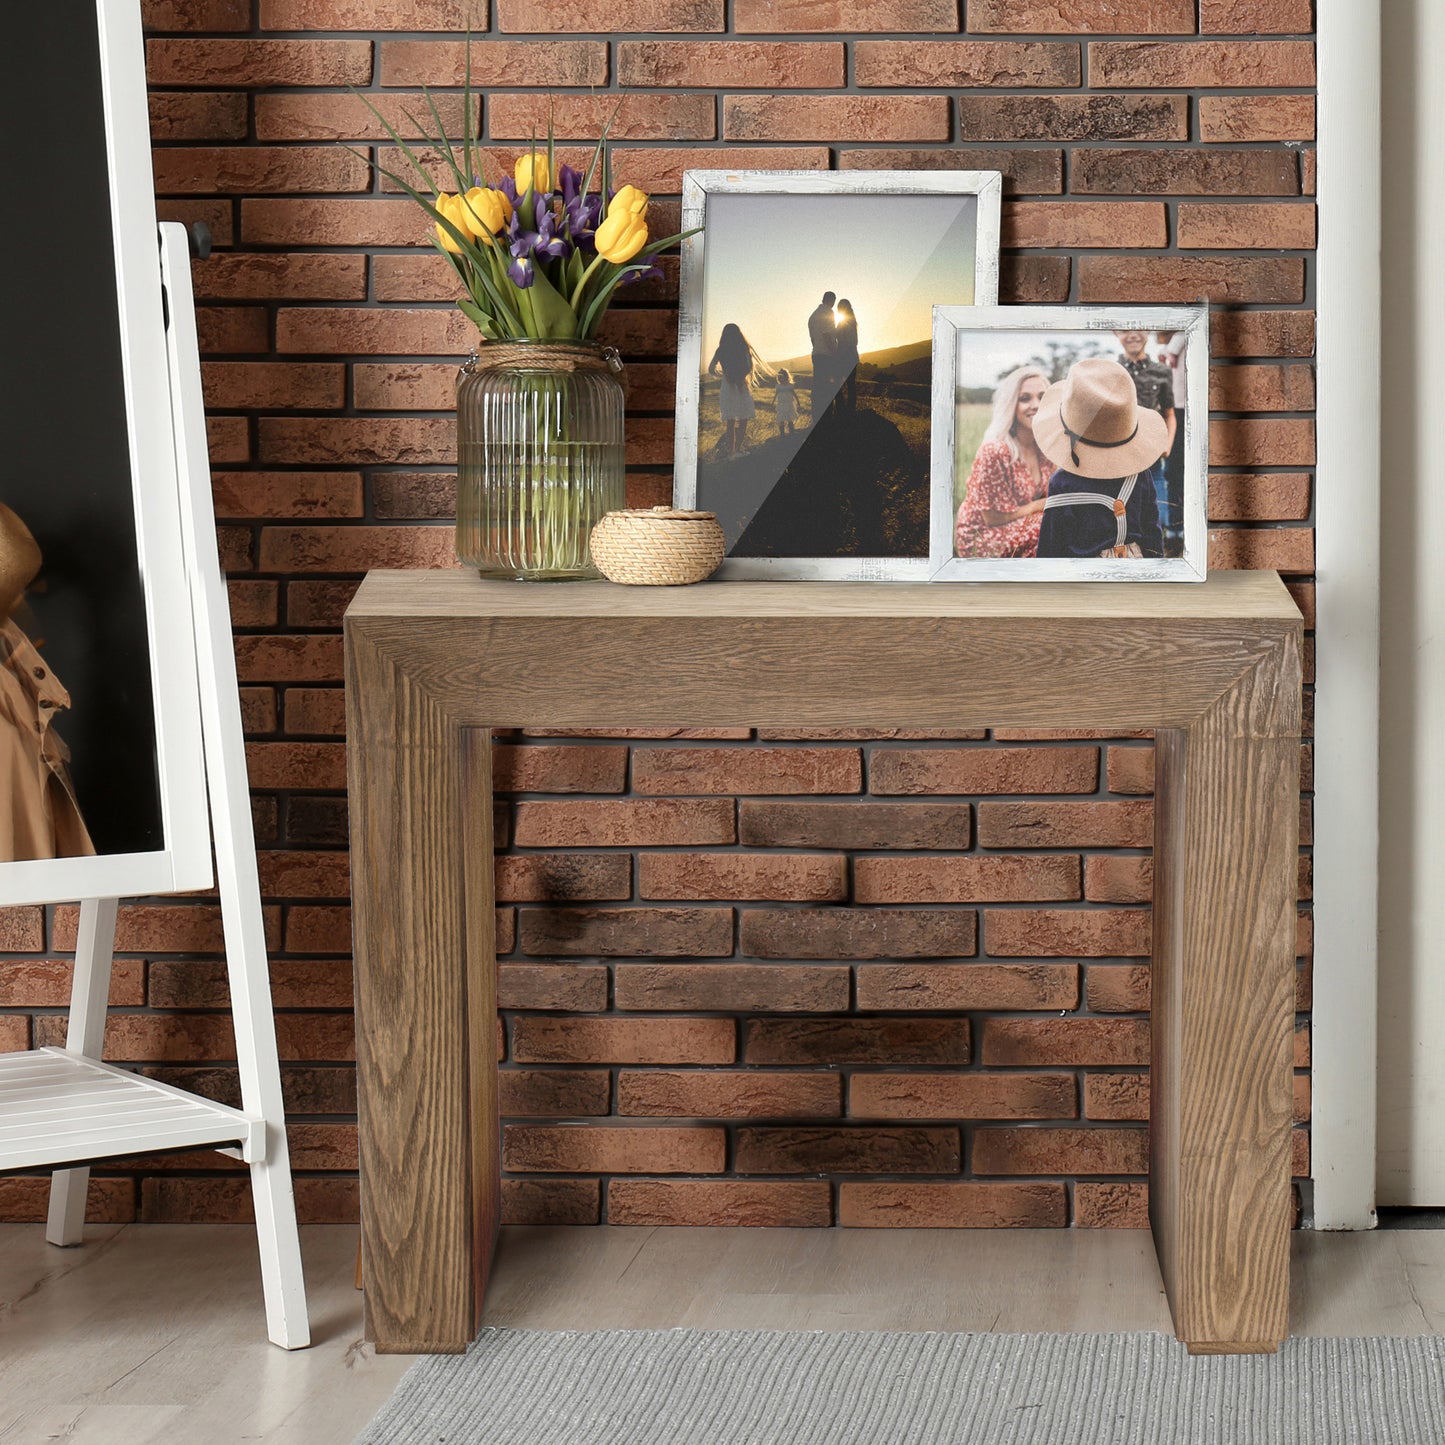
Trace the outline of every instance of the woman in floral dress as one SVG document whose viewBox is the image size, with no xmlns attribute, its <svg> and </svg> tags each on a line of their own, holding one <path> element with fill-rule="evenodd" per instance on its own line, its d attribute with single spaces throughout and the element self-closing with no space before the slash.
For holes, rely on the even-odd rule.
<svg viewBox="0 0 1445 1445">
<path fill-rule="evenodd" d="M 1037 449 L 1032 424 L 1048 382 L 1041 370 L 1022 366 L 1003 378 L 994 394 L 992 419 L 973 462 L 956 523 L 954 552 L 961 557 L 1029 557 L 1035 555 L 1048 484 L 1055 466 Z"/>
</svg>

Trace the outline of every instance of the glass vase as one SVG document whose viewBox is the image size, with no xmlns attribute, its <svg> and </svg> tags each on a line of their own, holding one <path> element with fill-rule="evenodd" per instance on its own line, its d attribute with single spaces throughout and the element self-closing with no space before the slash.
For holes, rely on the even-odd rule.
<svg viewBox="0 0 1445 1445">
<path fill-rule="evenodd" d="M 622 368 L 616 352 L 597 343 L 546 341 L 489 342 L 472 355 L 460 370 L 457 383 L 458 480 L 456 542 L 458 557 L 484 577 L 539 581 L 600 577 L 588 554 L 591 529 L 606 512 L 625 507 Z"/>
</svg>

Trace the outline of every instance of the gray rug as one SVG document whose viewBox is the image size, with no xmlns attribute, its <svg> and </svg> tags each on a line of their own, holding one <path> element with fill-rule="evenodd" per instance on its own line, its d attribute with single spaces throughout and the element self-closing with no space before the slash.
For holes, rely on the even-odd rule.
<svg viewBox="0 0 1445 1445">
<path fill-rule="evenodd" d="M 1438 1338 L 1291 1339 L 1278 1356 L 1191 1357 L 1173 1339 L 1154 1333 L 1103 1335 L 654 1331 L 565 1332 L 485 1330 L 466 1355 L 422 1358 L 356 1445 L 902 1445 L 1445 1445 L 1445 1342 Z"/>
</svg>

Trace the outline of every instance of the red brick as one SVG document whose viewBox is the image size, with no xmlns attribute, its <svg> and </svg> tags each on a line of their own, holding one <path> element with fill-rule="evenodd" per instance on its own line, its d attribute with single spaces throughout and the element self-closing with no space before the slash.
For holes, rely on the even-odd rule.
<svg viewBox="0 0 1445 1445">
<path fill-rule="evenodd" d="M 857 1008 L 864 1010 L 936 1010 L 965 1011 L 1001 1009 L 1072 1009 L 1079 1001 L 1078 967 L 1073 964 L 1006 965 L 982 963 L 915 965 L 887 963 L 857 967 Z"/>
<path fill-rule="evenodd" d="M 1074 1223 L 1077 1228 L 1149 1228 L 1147 1184 L 1131 1183 L 1080 1182 L 1074 1188 Z"/>
<path fill-rule="evenodd" d="M 1078 258 L 1079 300 L 1086 302 L 1193 302 L 1204 296 L 1215 303 L 1286 303 L 1304 300 L 1304 260 L 1297 257 L 1252 257 L 1191 255 L 1151 257 L 1088 255 Z"/>
<path fill-rule="evenodd" d="M 1035 94 L 1029 95 L 966 96 L 959 98 L 960 138 L 966 141 L 991 140 L 1039 140 L 1084 141 L 1134 140 L 1161 141 L 1188 139 L 1188 103 L 1185 97 L 1168 95 L 1068 94 Z"/>
<path fill-rule="evenodd" d="M 723 104 L 724 137 L 731 141 L 940 141 L 950 139 L 950 106 L 945 96 L 851 95 L 748 95 L 725 96 Z"/>
<path fill-rule="evenodd" d="M 536 1070 L 505 1068 L 498 1073 L 500 1112 L 503 1117 L 573 1117 L 604 1116 L 609 1112 L 610 1094 L 610 1075 L 606 1070 L 586 1069 L 554 1069 Z"/>
<path fill-rule="evenodd" d="M 242 628 L 276 626 L 279 619 L 279 584 L 273 581 L 251 580 L 232 580 L 226 585 L 233 627 Z M 263 691 L 270 699 L 269 703 L 252 702 L 256 706 L 270 707 L 271 724 L 264 731 L 275 731 L 275 715 L 274 694 L 268 689 L 243 689 L 243 708 L 247 694 L 257 700 Z M 256 731 L 248 727 L 246 731 Z"/>
<path fill-rule="evenodd" d="M 263 570 L 285 573 L 363 573 L 373 568 L 421 568 L 444 569 L 456 566 L 454 528 L 434 527 L 389 528 L 365 526 L 323 527 L 314 525 L 302 527 L 266 527 L 261 534 L 260 563 Z"/>
<path fill-rule="evenodd" d="M 859 858 L 854 865 L 854 901 L 861 903 L 959 903 L 989 901 L 1067 900 L 1081 897 L 1079 860 L 1075 857 L 1049 855 L 1045 857 L 999 857 Z"/>
<path fill-rule="evenodd" d="M 224 952 L 220 908 L 210 904 L 179 903 L 175 904 L 123 904 L 119 909 L 115 938 L 115 950 L 120 953 L 167 953 Z M 67 904 L 56 906 L 53 923 L 53 947 L 63 951 L 74 951 L 79 915 L 78 906 Z M 269 944 L 274 947 L 279 939 L 279 912 L 268 908 L 264 914 Z"/>
<path fill-rule="evenodd" d="M 1094 42 L 1089 45 L 1089 80 L 1092 86 L 1191 88 L 1275 88 L 1312 87 L 1315 81 L 1314 46 L 1308 41 L 1248 41 L 1140 42 Z"/>
<path fill-rule="evenodd" d="M 268 315 L 262 307 L 210 307 L 202 306 L 196 308 L 199 347 L 202 354 L 213 353 L 264 352 L 271 350 Z"/>
<path fill-rule="evenodd" d="M 292 906 L 288 911 L 286 922 L 286 944 L 288 951 L 308 953 L 347 953 L 351 947 L 351 927 L 350 908 L 345 906 Z"/>
<path fill-rule="evenodd" d="M 932 41 L 922 45 L 915 41 L 871 40 L 854 44 L 855 82 L 862 87 L 925 86 L 931 88 L 1053 86 L 1078 86 L 1081 82 L 1080 47 L 1076 44 L 1046 43 L 984 42 L 968 40 Z"/>
<path fill-rule="evenodd" d="M 471 46 L 471 78 L 473 87 L 486 89 L 523 84 L 542 87 L 582 87 L 606 85 L 608 70 L 608 47 L 606 41 L 507 41 L 488 37 Z M 404 85 L 459 86 L 465 82 L 467 41 L 383 41 L 380 50 L 380 83 L 387 87 Z"/>
<path fill-rule="evenodd" d="M 1312 411 L 1315 404 L 1314 372 L 1311 364 L 1266 364 L 1240 364 L 1211 368 L 1210 404 L 1213 409 L 1232 411 Z M 1221 482 L 1231 480 L 1220 476 L 1210 476 L 1211 493 Z M 1277 481 L 1273 476 L 1252 479 L 1260 483 Z M 1295 484 L 1309 479 L 1296 477 L 1289 480 Z"/>
<path fill-rule="evenodd" d="M 211 32 L 244 31 L 250 28 L 251 18 L 249 0 L 142 0 L 141 15 L 143 26 L 150 31 L 204 31 Z"/>
<path fill-rule="evenodd" d="M 523 952 L 532 955 L 556 954 L 567 955 L 718 956 L 732 952 L 732 909 L 723 908 L 528 908 L 522 912 L 520 935 Z"/>
<path fill-rule="evenodd" d="M 990 748 L 944 749 L 878 749 L 871 756 L 869 784 L 873 794 L 943 794 L 1092 792 L 1097 785 L 1098 753 L 1096 748 Z"/>
<path fill-rule="evenodd" d="M 1092 902 L 1131 903 L 1148 903 L 1152 897 L 1152 857 L 1096 856 L 1085 860 L 1085 898 Z"/>
<path fill-rule="evenodd" d="M 710 140 L 716 138 L 716 102 L 711 94 L 635 94 L 620 96 L 607 92 L 593 95 L 544 96 L 537 93 L 492 94 L 489 99 L 489 133 L 493 139 L 527 140 L 550 133 L 561 139 L 597 139 L 606 127 L 611 140 Z"/>
<path fill-rule="evenodd" d="M 246 244 L 277 245 L 419 246 L 428 244 L 429 229 L 422 213 L 408 197 L 363 199 L 281 198 L 242 199 L 241 206 L 241 232 Z M 352 312 L 343 315 L 362 318 L 358 324 L 378 326 L 387 323 L 395 313 Z M 308 329 L 307 314 L 294 318 L 294 323 Z M 448 320 L 445 313 L 433 313 L 435 326 Z M 337 350 L 372 349 L 344 346 Z"/>
<path fill-rule="evenodd" d="M 509 902 L 547 902 L 627 899 L 631 896 L 631 859 L 625 856 L 581 854 L 548 854 L 544 855 L 498 858 L 496 864 L 496 892 L 499 900 Z"/>
<path fill-rule="evenodd" d="M 900 1173 L 955 1174 L 961 1170 L 962 1153 L 958 1128 L 818 1127 L 744 1127 L 737 1129 L 733 1167 L 738 1174 L 835 1173 Z"/>
<path fill-rule="evenodd" d="M 343 789 L 346 785 L 346 769 L 344 744 L 329 742 L 285 742 L 281 743 L 251 743 L 246 745 L 246 758 L 252 786 L 257 789 L 311 788 L 316 789 Z"/>
<path fill-rule="evenodd" d="M 230 1018 L 226 1016 L 195 1014 L 145 1015 L 111 1012 L 107 1019 L 102 1057 L 107 1061 L 128 1062 L 159 1061 L 191 1061 L 235 1058 L 235 1049 Z M 63 1016 L 52 1015 L 35 1018 L 35 1047 L 58 1047 L 63 1045 L 66 1021 Z"/>
<path fill-rule="evenodd" d="M 591 1225 L 599 1222 L 601 1182 L 596 1179 L 554 1179 L 504 1178 L 501 1182 L 501 1223 L 505 1225 Z"/>
<path fill-rule="evenodd" d="M 160 92 L 148 96 L 150 132 L 153 141 L 162 142 L 205 140 L 243 140 L 247 130 L 247 95 L 239 92 Z"/>
<path fill-rule="evenodd" d="M 1074 34 L 1078 33 L 1189 34 L 1195 33 L 1195 0 L 1132 0 L 1125 6 L 1114 0 L 969 0 L 967 19 L 970 32 L 997 32 Z"/>
<path fill-rule="evenodd" d="M 1153 840 L 1153 806 L 1150 801 L 1124 802 L 984 802 L 979 804 L 979 844 L 989 848 L 1050 847 L 1151 847 Z"/>
<path fill-rule="evenodd" d="M 803 910 L 743 908 L 740 918 L 739 951 L 752 957 L 846 959 L 971 956 L 976 950 L 976 924 L 973 910 L 818 908 Z"/>
<path fill-rule="evenodd" d="M 573 1013 L 600 1012 L 607 1007 L 607 969 L 602 965 L 548 964 L 503 964 L 498 967 L 498 1004 L 503 1009 L 560 1010 Z"/>
<path fill-rule="evenodd" d="M 727 1072 L 624 1070 L 619 1074 L 617 1113 L 624 1116 L 706 1118 L 828 1118 L 842 1116 L 841 1077 L 837 1073 Z"/>
<path fill-rule="evenodd" d="M 1141 1019 L 1056 1018 L 1052 1019 L 990 1019 L 984 1022 L 980 1059 L 984 1065 L 1023 1066 L 1056 1065 L 1076 1067 L 1147 1065 L 1149 1061 L 1149 1022 Z"/>
<path fill-rule="evenodd" d="M 341 363 L 209 362 L 202 367 L 206 406 L 221 409 L 304 409 L 308 410 L 339 409 L 344 403 L 345 379 L 344 367 Z"/>
<path fill-rule="evenodd" d="M 957 1228 L 1058 1228 L 1067 1225 L 1067 1198 L 1062 1183 L 1003 1184 L 970 1182 L 844 1182 L 839 1189 L 839 1224 L 848 1227 Z"/>
<path fill-rule="evenodd" d="M 270 299 L 359 300 L 366 296 L 365 258 L 358 256 L 297 254 L 229 254 L 215 251 L 207 260 L 192 262 L 192 280 L 196 296 L 207 299 L 266 300 Z"/>
<path fill-rule="evenodd" d="M 1199 29 L 1201 33 L 1231 33 L 1249 35 L 1274 33 L 1307 34 L 1315 28 L 1311 0 L 1200 0 Z"/>
<path fill-rule="evenodd" d="M 493 785 L 498 791 L 611 793 L 620 792 L 626 787 L 628 749 L 624 747 L 501 745 L 493 748 Z"/>
<path fill-rule="evenodd" d="M 189 200 L 156 198 L 157 221 L 177 221 L 188 226 L 200 221 L 209 228 L 214 246 L 228 246 L 234 243 L 233 213 L 235 207 L 230 199 Z"/>
<path fill-rule="evenodd" d="M 1181 247 L 1207 249 L 1313 249 L 1316 240 L 1315 209 L 1313 204 L 1268 203 L 1248 204 L 1210 203 L 1181 203 L 1178 209 L 1178 243 Z"/>
<path fill-rule="evenodd" d="M 750 728 L 667 727 L 647 728 L 606 727 L 591 728 L 568 727 L 564 728 L 523 728 L 521 733 L 527 737 L 602 738 L 618 738 L 648 740 L 704 739 L 719 740 L 747 740 L 754 734 Z"/>
<path fill-rule="evenodd" d="M 1004 206 L 1002 240 L 1004 246 L 1089 248 L 1110 247 L 1161 247 L 1167 244 L 1167 219 L 1163 203 L 1017 202 L 1010 202 Z"/>
<path fill-rule="evenodd" d="M 1014 304 L 1042 304 L 1068 300 L 1071 283 L 1071 261 L 1067 256 L 1005 256 L 1001 258 L 1000 275 L 1000 296 L 1002 301 Z"/>
<path fill-rule="evenodd" d="M 1128 794 L 1151 794 L 1154 788 L 1154 753 L 1152 748 L 1126 747 L 1110 747 L 1107 751 L 1107 787 L 1110 792 Z"/>
<path fill-rule="evenodd" d="M 417 93 L 372 92 L 363 97 L 336 91 L 315 94 L 262 93 L 252 96 L 258 141 L 284 141 L 389 140 L 387 125 L 405 140 L 415 140 L 436 129 L 425 95 Z M 431 96 L 447 136 L 459 135 L 464 126 L 463 96 L 442 94 Z M 474 98 L 472 117 L 474 135 L 479 133 L 480 99 Z M 374 105 L 386 124 L 371 110 Z"/>
<path fill-rule="evenodd" d="M 1148 1173 L 1148 1140 L 1146 1131 L 1133 1129 L 1039 1128 L 979 1128 L 973 1135 L 972 1165 L 976 1174 L 1139 1174 Z"/>
<path fill-rule="evenodd" d="M 1315 139 L 1315 97 L 1311 95 L 1213 95 L 1200 97 L 1199 110 L 1200 139 L 1205 142 L 1277 142 Z"/>
<path fill-rule="evenodd" d="M 1210 349 L 1214 357 L 1247 356 L 1310 356 L 1315 348 L 1315 318 L 1311 311 L 1262 311 L 1224 312 L 1211 318 Z"/>
<path fill-rule="evenodd" d="M 68 1008 L 71 1001 L 72 959 L 0 959 L 0 1008 Z M 115 1007 L 139 1007 L 145 1003 L 144 961 L 119 959 L 113 963 L 108 1003 Z"/>
<path fill-rule="evenodd" d="M 1085 1076 L 1085 1116 L 1090 1119 L 1139 1122 L 1149 1119 L 1149 1077 L 1147 1073 L 1090 1073 Z"/>
<path fill-rule="evenodd" d="M 21 1015 L 0 1015 L 0 1052 L 21 1052 L 29 1049 L 31 1045 L 29 1016 Z M 49 1043 L 56 1047 L 63 1046 L 64 1040 L 63 1032 L 56 1031 L 50 1039 L 42 1040 L 37 1038 L 34 1046 L 39 1047 Z M 0 1180 L 0 1187 L 4 1184 L 5 1180 Z"/>
<path fill-rule="evenodd" d="M 978 1073 L 910 1074 L 863 1073 L 853 1075 L 849 1081 L 848 1114 L 854 1118 L 911 1119 L 1072 1119 L 1079 1115 L 1075 1079 L 1069 1074 L 982 1074 Z"/>
<path fill-rule="evenodd" d="M 1271 418 L 1219 418 L 1210 420 L 1210 459 L 1220 465 L 1310 465 L 1316 460 L 1314 424 L 1311 419 Z"/>
<path fill-rule="evenodd" d="M 277 728 L 277 713 L 275 693 L 273 689 L 246 688 L 239 690 L 243 730 L 247 735 L 273 733 Z M 274 617 L 267 622 L 252 625 L 269 625 L 275 622 Z"/>
<path fill-rule="evenodd" d="M 987 729 L 946 730 L 942 729 L 866 728 L 793 727 L 789 728 L 757 728 L 756 733 L 758 740 L 842 741 L 947 740 L 984 740 L 987 736 Z"/>
<path fill-rule="evenodd" d="M 1099 1014 L 1148 1011 L 1150 996 L 1150 972 L 1146 965 L 1126 965 L 1104 966 L 1095 964 L 1088 968 L 1086 987 L 1087 1006 L 1091 1012 Z"/>
<path fill-rule="evenodd" d="M 644 854 L 639 860 L 639 896 L 651 899 L 729 899 L 838 902 L 847 898 L 846 862 L 842 855 L 751 855 L 716 853 Z"/>
<path fill-rule="evenodd" d="M 340 636 L 243 636 L 236 639 L 236 654 L 238 671 L 242 682 L 293 682 L 297 681 L 338 682 L 342 681 L 343 665 Z"/>
<path fill-rule="evenodd" d="M 1306 473 L 1228 474 L 1219 472 L 1209 477 L 1208 513 L 1211 521 L 1246 521 L 1303 520 L 1309 517 L 1311 502 L 1311 476 Z"/>
<path fill-rule="evenodd" d="M 526 801 L 517 806 L 515 841 L 519 847 L 576 847 L 665 846 L 733 843 L 736 839 L 733 802 L 729 801 L 672 799 L 572 802 Z"/>
<path fill-rule="evenodd" d="M 849 969 L 845 966 L 761 965 L 734 964 L 674 965 L 619 964 L 615 970 L 615 1006 L 627 1010 L 754 1010 L 762 1012 L 841 1012 L 849 1007 Z"/>
<path fill-rule="evenodd" d="M 431 31 L 486 31 L 488 24 L 488 0 L 260 0 L 260 27 L 264 30 L 372 31 L 376 30 Z"/>
<path fill-rule="evenodd" d="M 732 1064 L 736 1058 L 736 1025 L 733 1019 L 664 1019 L 612 1017 L 547 1018 L 526 1016 L 514 1021 L 512 1035 L 512 1058 L 519 1063 L 706 1064 Z"/>
<path fill-rule="evenodd" d="M 259 853 L 257 860 L 263 896 L 270 898 L 347 898 L 350 890 L 350 870 L 348 854 L 310 851 L 272 851 Z"/>
<path fill-rule="evenodd" d="M 271 147 L 253 145 L 232 147 L 163 147 L 152 153 L 156 192 L 160 194 L 230 194 L 366 191 L 370 183 L 370 166 L 362 158 L 337 147 L 293 146 Z"/>
<path fill-rule="evenodd" d="M 958 0 L 735 0 L 733 23 L 737 32 L 865 32 L 869 31 L 910 32 L 953 32 L 959 28 Z"/>
<path fill-rule="evenodd" d="M 534 1125 L 507 1125 L 502 1130 L 502 1164 L 506 1170 L 537 1172 L 661 1173 L 717 1173 L 724 1168 L 726 1137 L 721 1128 Z"/>
<path fill-rule="evenodd" d="M 15 905 L 0 908 L 0 948 L 7 952 L 38 951 L 44 948 L 44 914 L 41 908 L 33 906 Z"/>
<path fill-rule="evenodd" d="M 532 151 L 531 142 L 476 146 L 473 156 L 474 173 L 482 176 L 486 182 L 514 175 L 516 160 Z M 451 161 L 440 146 L 411 147 L 413 156 L 438 189 L 455 188 L 455 175 Z M 411 162 L 400 147 L 382 146 L 377 153 L 378 167 L 413 185 L 416 175 Z M 584 172 L 592 161 L 593 147 L 580 145 L 565 145 L 558 143 L 555 148 L 553 160 L 557 166 L 565 164 Z M 404 187 L 384 174 L 380 184 L 381 191 L 400 195 Z M 433 229 L 417 211 L 423 223 L 423 239 L 429 239 Z M 538 142 L 539 146 L 545 146 L 545 126 Z M 657 219 L 649 213 L 649 222 Z"/>
<path fill-rule="evenodd" d="M 640 794 L 722 794 L 855 793 L 861 790 L 861 757 L 857 748 L 750 748 L 746 749 L 664 748 L 637 750 L 633 758 L 633 788 Z"/>
<path fill-rule="evenodd" d="M 1204 150 L 1112 148 L 1083 149 L 1074 152 L 1071 169 L 1071 189 L 1077 193 L 1188 195 L 1215 194 L 1231 196 L 1299 194 L 1298 168 L 1294 153 L 1283 149 L 1218 148 Z"/>
<path fill-rule="evenodd" d="M 7 1223 L 41 1223 L 48 1217 L 51 1176 L 47 1174 L 41 1177 L 11 1176 L 0 1177 L 0 1219 Z M 130 1179 L 92 1177 L 86 1197 L 85 1220 L 93 1224 L 131 1223 L 136 1219 L 135 1182 Z"/>
<path fill-rule="evenodd" d="M 675 361 L 677 353 L 677 337 L 678 317 L 676 311 L 639 310 L 611 308 L 598 329 L 598 339 L 614 346 L 628 362 L 637 357 L 659 357 Z"/>
<path fill-rule="evenodd" d="M 826 1181 L 684 1180 L 614 1179 L 608 1182 L 608 1224 L 626 1226 L 705 1226 L 802 1228 L 827 1227 L 832 1223 L 831 1187 Z"/>
<path fill-rule="evenodd" d="M 969 804 L 778 803 L 744 800 L 739 805 L 740 827 L 739 841 L 748 846 L 771 847 L 922 849 L 968 848 L 970 841 L 971 810 Z"/>
<path fill-rule="evenodd" d="M 372 79 L 372 42 L 360 40 L 153 39 L 146 42 L 147 78 L 152 86 L 322 86 L 367 85 Z"/>
<path fill-rule="evenodd" d="M 460 354 L 468 350 L 475 336 L 474 328 L 460 313 L 434 310 L 372 310 L 338 307 L 312 307 L 303 309 L 281 308 L 277 313 L 277 351 L 301 353 L 383 353 Z"/>
<path fill-rule="evenodd" d="M 1262 528 L 1249 530 L 1211 531 L 1209 539 L 1209 565 L 1212 570 L 1246 569 L 1253 570 L 1264 568 L 1287 573 L 1310 573 L 1315 570 L 1313 532 L 1306 528 Z"/>
<path fill-rule="evenodd" d="M 986 947 L 990 954 L 1008 956 L 1039 956 L 1072 955 L 1083 956 L 1148 955 L 1150 948 L 1150 920 L 1148 912 L 1114 909 L 1062 910 L 1036 909 L 1004 910 L 984 909 Z"/>
<path fill-rule="evenodd" d="M 838 154 L 840 170 L 998 170 L 1002 176 L 1006 193 L 1024 195 L 1058 194 L 1063 191 L 1062 151 L 1053 149 L 987 148 L 930 148 L 891 149 L 874 147 L 864 150 L 840 150 Z M 1035 261 L 1062 262 L 1065 275 L 1068 268 L 1065 258 L 1006 258 L 1005 261 L 1017 269 L 1022 262 Z M 1068 287 L 1065 283 L 1063 297 L 1052 294 L 1035 299 L 1066 299 Z"/>
<path fill-rule="evenodd" d="M 708 89 L 726 87 L 818 89 L 841 87 L 845 81 L 844 44 L 829 42 L 762 42 L 731 38 L 725 41 L 616 41 L 618 84 L 625 89 L 636 87 L 696 86 Z"/>
<path fill-rule="evenodd" d="M 724 27 L 724 0 L 616 0 L 607 13 L 607 28 L 614 32 L 722 31 Z M 496 0 L 500 27 L 505 32 L 545 33 L 550 32 L 573 33 L 596 30 L 597 11 L 587 0 Z"/>
<path fill-rule="evenodd" d="M 660 147 L 636 149 L 619 146 L 613 150 L 613 173 L 617 181 L 634 185 L 650 193 L 680 194 L 683 171 L 702 168 L 734 170 L 769 169 L 828 170 L 830 161 L 828 146 L 793 145 L 770 147 L 727 146 L 719 148 Z"/>
<path fill-rule="evenodd" d="M 854 1063 L 884 1063 L 892 1065 L 965 1065 L 971 1060 L 970 1029 L 968 1019 L 868 1018 L 841 1018 L 825 1019 L 760 1018 L 748 1021 L 744 1061 L 750 1064 L 777 1065 L 836 1065 Z"/>
<path fill-rule="evenodd" d="M 363 510 L 362 480 L 360 472 L 213 472 L 213 495 L 218 518 L 330 518 L 359 517 Z M 209 375 L 212 367 L 233 368 L 250 364 L 204 363 L 203 373 Z M 227 377 L 220 384 L 235 386 Z M 329 365 L 317 369 L 329 372 Z M 240 386 L 252 385 L 243 379 Z"/>
</svg>

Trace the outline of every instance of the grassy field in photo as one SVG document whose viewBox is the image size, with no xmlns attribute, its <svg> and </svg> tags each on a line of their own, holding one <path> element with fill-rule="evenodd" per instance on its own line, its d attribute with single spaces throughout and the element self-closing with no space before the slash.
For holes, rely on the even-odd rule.
<svg viewBox="0 0 1445 1445">
<path fill-rule="evenodd" d="M 954 508 L 956 514 L 964 499 L 969 474 L 991 417 L 992 405 L 985 402 L 961 402 L 956 405 L 955 442 Z"/>
</svg>

